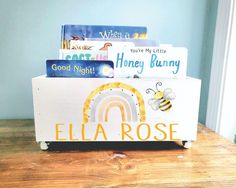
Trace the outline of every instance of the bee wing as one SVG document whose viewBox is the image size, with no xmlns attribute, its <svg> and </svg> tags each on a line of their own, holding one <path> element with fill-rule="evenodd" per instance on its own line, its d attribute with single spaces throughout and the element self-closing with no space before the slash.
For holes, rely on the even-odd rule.
<svg viewBox="0 0 236 188">
<path fill-rule="evenodd" d="M 173 89 L 167 88 L 164 90 L 164 99 L 168 100 L 172 100 L 176 98 L 176 96 L 174 92 L 171 90 Z"/>
<path fill-rule="evenodd" d="M 157 110 L 159 109 L 160 101 L 154 98 L 152 98 L 148 100 L 148 104 L 150 105 L 152 109 L 156 111 Z"/>
</svg>

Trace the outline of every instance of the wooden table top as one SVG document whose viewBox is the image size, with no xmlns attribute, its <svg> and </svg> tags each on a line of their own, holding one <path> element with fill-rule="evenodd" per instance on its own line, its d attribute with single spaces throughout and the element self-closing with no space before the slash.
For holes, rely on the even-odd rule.
<svg viewBox="0 0 236 188">
<path fill-rule="evenodd" d="M 61 151 L 41 151 L 38 144 L 35 142 L 33 120 L 0 120 L 0 187 L 67 187 L 83 187 L 87 188 L 92 187 L 103 188 L 107 187 L 118 188 L 134 187 L 143 188 L 166 187 L 225 187 L 236 187 L 236 145 L 231 143 L 207 128 L 203 126 L 199 125 L 198 130 L 198 140 L 193 143 L 192 149 L 183 149 L 178 143 L 170 142 L 123 143 L 84 143 L 59 146 L 53 146 Z"/>
</svg>

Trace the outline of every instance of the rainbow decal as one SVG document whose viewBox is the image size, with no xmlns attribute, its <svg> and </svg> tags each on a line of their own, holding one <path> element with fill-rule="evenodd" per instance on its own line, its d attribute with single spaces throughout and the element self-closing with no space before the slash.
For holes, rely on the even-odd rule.
<svg viewBox="0 0 236 188">
<path fill-rule="evenodd" d="M 123 83 L 117 82 L 105 84 L 92 91 L 85 101 L 83 110 L 84 124 L 91 122 L 109 122 L 109 111 L 113 108 L 118 108 L 121 114 L 122 122 L 128 122 L 132 121 L 137 122 L 144 122 L 146 118 L 145 111 L 145 106 L 143 98 L 139 91 L 133 87 L 129 85 Z"/>
</svg>

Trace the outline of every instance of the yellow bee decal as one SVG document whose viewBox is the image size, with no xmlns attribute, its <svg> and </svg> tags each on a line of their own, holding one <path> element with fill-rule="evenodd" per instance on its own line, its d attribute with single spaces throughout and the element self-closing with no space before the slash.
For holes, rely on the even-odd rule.
<svg viewBox="0 0 236 188">
<path fill-rule="evenodd" d="M 151 97 L 148 101 L 149 106 L 150 105 L 152 109 L 156 111 L 156 110 L 160 109 L 162 111 L 169 111 L 171 109 L 172 105 L 170 100 L 174 100 L 176 96 L 174 92 L 170 88 L 166 88 L 164 91 L 160 91 L 158 88 L 158 86 L 160 86 L 163 84 L 161 82 L 157 82 L 156 85 L 156 91 L 150 88 L 147 89 L 146 92 L 148 95 L 151 92 L 155 93 L 154 94 L 152 99 Z"/>
</svg>

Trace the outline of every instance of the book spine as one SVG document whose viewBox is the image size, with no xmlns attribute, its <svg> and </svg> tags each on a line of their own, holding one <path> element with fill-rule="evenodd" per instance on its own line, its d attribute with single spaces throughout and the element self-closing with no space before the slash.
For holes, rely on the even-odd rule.
<svg viewBox="0 0 236 188">
<path fill-rule="evenodd" d="M 65 33 L 64 26 L 65 25 L 62 25 L 61 30 L 61 49 L 64 49 Z"/>
</svg>

